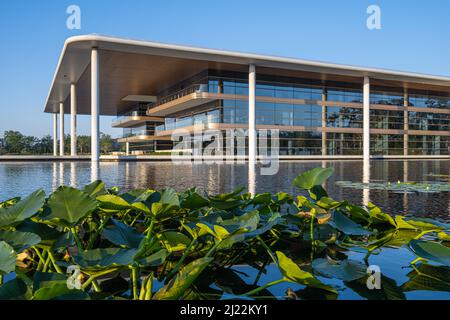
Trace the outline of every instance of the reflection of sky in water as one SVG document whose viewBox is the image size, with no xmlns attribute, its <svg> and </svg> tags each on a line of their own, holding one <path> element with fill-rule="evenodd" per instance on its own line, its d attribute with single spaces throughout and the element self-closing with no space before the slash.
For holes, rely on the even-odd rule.
<svg viewBox="0 0 450 320">
<path fill-rule="evenodd" d="M 256 192 L 273 192 L 284 191 L 294 195 L 298 193 L 291 185 L 292 180 L 301 172 L 320 166 L 332 166 L 335 172 L 325 186 L 331 197 L 337 199 L 346 199 L 358 205 L 370 201 L 380 206 L 389 213 L 439 217 L 448 221 L 449 217 L 450 196 L 448 192 L 436 194 L 407 194 L 395 193 L 382 190 L 360 190 L 340 187 L 333 182 L 340 181 L 366 182 L 371 181 L 393 182 L 402 181 L 433 181 L 437 178 L 428 174 L 450 174 L 449 160 L 434 161 L 372 161 L 370 169 L 364 167 L 362 161 L 313 161 L 281 162 L 279 172 L 273 176 L 261 176 L 257 167 L 254 180 L 249 181 L 248 165 L 196 165 L 189 163 L 177 166 L 167 162 L 101 162 L 99 168 L 94 167 L 88 162 L 68 162 L 54 163 L 48 162 L 0 163 L 0 201 L 18 195 L 24 196 L 39 188 L 43 188 L 48 193 L 62 184 L 80 187 L 97 178 L 104 180 L 108 186 L 119 186 L 123 191 L 136 188 L 150 188 L 159 189 L 172 186 L 179 192 L 196 185 L 203 192 L 214 193 L 229 192 L 239 186 L 255 188 Z M 407 274 L 413 270 L 408 264 L 416 258 L 407 248 L 400 249 L 384 249 L 378 254 L 370 255 L 369 263 L 380 266 L 383 275 L 395 281 L 398 287 L 409 281 Z M 323 282 L 339 287 L 339 299 L 360 299 L 359 295 L 339 280 L 319 277 Z M 404 293 L 408 299 L 450 299 L 450 292 L 414 291 Z M 258 286 L 282 278 L 275 265 L 269 265 L 258 281 Z M 300 285 L 284 282 L 268 289 L 274 296 L 283 297 L 289 288 L 295 291 L 305 288 Z M 254 284 L 257 270 L 249 266 L 236 266 L 231 269 L 243 272 L 238 275 L 248 284 Z M 362 261 L 364 253 L 347 252 L 350 259 Z M 162 284 L 155 281 L 154 288 L 159 288 Z M 224 294 L 223 298 L 235 298 L 230 294 Z M 219 289 L 219 285 L 215 284 L 211 288 Z"/>
<path fill-rule="evenodd" d="M 397 286 L 400 287 L 410 279 L 407 274 L 414 270 L 408 264 L 416 258 L 413 253 L 406 249 L 396 249 L 384 248 L 380 254 L 371 256 L 369 260 L 369 265 L 378 265 L 383 275 L 395 281 Z M 346 286 L 341 280 L 335 279 L 331 279 L 320 276 L 317 277 L 326 284 L 332 285 L 338 288 L 338 299 L 343 300 L 362 299 L 356 292 Z M 426 300 L 431 299 L 435 300 L 440 299 L 446 300 L 450 299 L 450 292 L 426 291 L 416 291 L 404 292 L 407 299 L 417 299 Z M 288 282 L 283 282 L 267 289 L 274 295 L 279 298 L 285 297 L 288 289 L 295 291 L 302 290 L 304 286 Z M 282 278 L 281 274 L 275 265 L 267 266 L 267 273 L 263 274 L 258 282 L 259 286 Z M 239 276 L 249 284 L 253 284 L 257 274 L 257 270 L 249 266 L 239 266 L 232 269 L 240 271 Z M 364 254 L 352 252 L 347 252 L 349 259 L 360 261 L 364 259 Z M 224 295 L 223 298 L 232 297 L 231 295 Z M 383 286 L 383 279 L 380 284 Z"/>
<path fill-rule="evenodd" d="M 18 195 L 26 195 L 39 188 L 43 188 L 48 193 L 61 184 L 76 186 L 83 186 L 97 176 L 105 181 L 108 186 L 118 186 L 125 190 L 136 188 L 157 188 L 172 187 L 179 191 L 195 186 L 204 191 L 211 193 L 229 192 L 238 186 L 249 187 L 248 168 L 246 164 L 232 165 L 228 164 L 218 165 L 194 164 L 173 165 L 169 162 L 102 162 L 98 171 L 92 170 L 90 162 L 64 162 L 59 163 L 43 162 L 36 163 L 30 162 L 16 163 L 0 162 L 0 199 L 6 199 Z M 326 185 L 327 189 L 331 196 L 337 199 L 347 199 L 356 204 L 361 204 L 371 201 L 380 206 L 387 212 L 397 214 L 411 214 L 419 216 L 433 216 L 449 220 L 450 193 L 430 194 L 420 193 L 406 194 L 390 192 L 382 190 L 361 190 L 340 187 L 333 182 L 338 181 L 351 181 L 356 182 L 369 181 L 432 181 L 438 179 L 428 174 L 450 174 L 449 160 L 418 161 L 384 161 L 380 160 L 371 162 L 370 173 L 363 169 L 363 161 L 311 161 L 281 162 L 279 172 L 272 176 L 261 176 L 259 168 L 256 169 L 255 181 L 250 181 L 250 186 L 258 192 L 274 192 L 283 191 L 293 194 L 298 193 L 291 185 L 292 180 L 301 172 L 320 166 L 332 166 L 336 172 Z"/>
</svg>

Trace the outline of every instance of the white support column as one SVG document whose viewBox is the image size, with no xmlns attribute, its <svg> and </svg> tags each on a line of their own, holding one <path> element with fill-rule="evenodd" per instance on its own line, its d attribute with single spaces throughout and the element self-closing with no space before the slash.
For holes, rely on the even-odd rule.
<svg viewBox="0 0 450 320">
<path fill-rule="evenodd" d="M 60 156 L 64 156 L 64 105 L 62 102 L 59 104 L 60 110 L 60 118 L 59 137 L 60 141 L 59 145 L 60 151 L 59 149 Z"/>
<path fill-rule="evenodd" d="M 405 89 L 404 98 L 404 134 L 403 139 L 404 137 L 404 143 L 403 150 L 404 156 L 408 156 L 409 150 L 408 152 L 409 137 L 408 133 L 409 127 L 409 117 L 408 110 L 406 109 L 409 105 L 409 96 L 406 90 Z"/>
<path fill-rule="evenodd" d="M 322 105 L 321 123 L 322 129 L 323 130 L 327 127 L 327 107 L 326 105 Z M 322 144 L 321 146 L 322 156 L 326 156 L 327 154 L 327 132 L 323 131 L 322 130 Z M 327 95 L 327 91 L 324 87 L 322 95 L 322 101 L 324 102 L 328 100 Z"/>
<path fill-rule="evenodd" d="M 249 124 L 248 128 L 249 136 L 249 162 L 256 162 L 256 150 L 257 152 L 256 143 L 257 145 L 256 138 L 256 117 L 255 113 L 256 103 L 256 74 L 254 65 L 250 65 L 249 68 L 249 96 L 248 94 L 249 102 L 248 118 Z"/>
<path fill-rule="evenodd" d="M 99 65 L 98 48 L 92 48 L 91 55 L 91 162 L 98 162 L 100 157 L 99 156 Z"/>
<path fill-rule="evenodd" d="M 76 90 L 76 86 L 73 82 L 70 86 L 70 91 L 71 99 L 70 97 L 71 105 L 71 156 L 76 156 L 77 154 L 77 107 Z"/>
<path fill-rule="evenodd" d="M 57 125 L 58 118 L 58 114 L 55 112 L 53 115 L 53 154 L 54 156 L 58 156 L 58 123 Z"/>
<path fill-rule="evenodd" d="M 128 156 L 130 153 L 129 146 L 129 142 L 127 142 L 125 143 L 126 149 L 126 155 Z"/>
<path fill-rule="evenodd" d="M 364 78 L 363 93 L 363 155 L 364 161 L 369 161 L 370 157 L 370 81 L 369 77 L 365 76 Z"/>
</svg>

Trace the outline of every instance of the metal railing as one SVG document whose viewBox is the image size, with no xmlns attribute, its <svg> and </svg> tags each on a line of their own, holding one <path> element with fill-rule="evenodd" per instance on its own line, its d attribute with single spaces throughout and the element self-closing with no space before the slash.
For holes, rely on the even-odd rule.
<svg viewBox="0 0 450 320">
<path fill-rule="evenodd" d="M 185 88 L 169 94 L 163 97 L 158 99 L 157 103 L 155 103 L 155 106 L 161 105 L 166 103 L 183 97 L 190 94 L 195 93 L 208 92 L 208 85 L 206 84 L 196 84 Z"/>
<path fill-rule="evenodd" d="M 146 111 L 144 110 L 133 110 L 135 111 L 130 111 L 128 112 L 117 116 L 113 122 L 120 122 L 120 121 L 125 119 L 129 117 L 142 116 L 146 116 Z"/>
<path fill-rule="evenodd" d="M 169 130 L 173 130 L 185 127 L 196 125 L 206 124 L 213 123 L 220 123 L 220 116 L 216 115 L 207 115 L 203 117 L 192 117 L 180 119 L 175 119 L 175 121 L 154 127 L 156 132 Z"/>
</svg>

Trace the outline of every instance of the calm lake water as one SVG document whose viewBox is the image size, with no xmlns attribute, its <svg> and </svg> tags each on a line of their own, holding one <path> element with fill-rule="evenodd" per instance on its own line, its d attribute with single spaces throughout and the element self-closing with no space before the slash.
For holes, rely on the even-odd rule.
<svg viewBox="0 0 450 320">
<path fill-rule="evenodd" d="M 237 187 L 242 186 L 253 188 L 258 192 L 274 192 L 283 191 L 293 194 L 299 193 L 291 185 L 293 179 L 301 172 L 320 166 L 333 166 L 335 173 L 325 186 L 329 194 L 337 200 L 346 199 L 356 204 L 362 204 L 368 200 L 380 206 L 388 213 L 439 218 L 449 222 L 450 216 L 450 196 L 449 192 L 439 193 L 414 193 L 408 194 L 391 192 L 380 190 L 360 190 L 342 187 L 335 184 L 336 181 L 346 181 L 361 182 L 363 178 L 363 161 L 294 161 L 280 163 L 278 174 L 271 176 L 260 175 L 260 167 L 257 167 L 255 176 L 249 179 L 247 164 L 216 164 L 212 165 L 188 163 L 177 165 L 167 162 L 101 162 L 97 170 L 92 171 L 91 164 L 87 162 L 44 162 L 40 163 L 30 162 L 0 162 L 0 201 L 19 195 L 24 196 L 42 187 L 46 192 L 50 192 L 62 184 L 80 187 L 91 182 L 92 176 L 104 180 L 108 187 L 118 186 L 124 190 L 136 188 L 157 188 L 171 187 L 180 192 L 196 185 L 200 190 L 213 194 L 231 191 Z M 450 175 L 450 160 L 416 161 L 395 161 L 377 160 L 370 163 L 370 182 L 425 181 L 437 181 L 436 175 Z"/>
<path fill-rule="evenodd" d="M 119 186 L 124 191 L 135 188 L 156 188 L 172 187 L 178 191 L 182 191 L 196 185 L 200 190 L 213 194 L 229 192 L 239 186 L 244 186 L 258 192 L 273 192 L 284 191 L 294 195 L 298 193 L 291 185 L 293 179 L 302 172 L 317 167 L 334 167 L 334 176 L 325 184 L 330 196 L 338 200 L 346 199 L 356 204 L 363 204 L 370 200 L 389 213 L 423 217 L 431 217 L 448 222 L 450 210 L 450 192 L 434 193 L 397 193 L 380 190 L 361 190 L 341 187 L 335 183 L 341 181 L 363 182 L 368 179 L 372 182 L 423 181 L 438 181 L 436 175 L 450 175 L 450 160 L 434 161 L 372 161 L 369 166 L 364 166 L 362 161 L 311 161 L 281 162 L 278 173 L 273 176 L 260 175 L 260 167 L 256 167 L 255 174 L 249 174 L 248 165 L 235 164 L 211 165 L 187 163 L 180 165 L 164 162 L 143 162 L 101 163 L 97 168 L 86 162 L 37 163 L 33 162 L 14 163 L 10 162 L 0 163 L 0 201 L 19 195 L 24 196 L 39 188 L 43 188 L 48 193 L 62 184 L 80 187 L 97 178 L 104 180 L 108 186 Z M 422 289 L 412 288 L 409 284 L 415 272 L 408 264 L 417 257 L 409 250 L 404 248 L 386 248 L 370 257 L 369 263 L 380 266 L 385 282 L 395 287 L 395 291 L 403 292 L 407 299 L 450 299 L 450 292 L 433 289 Z M 222 274 L 210 288 L 219 290 L 225 288 L 232 282 L 237 282 L 240 286 L 253 283 L 258 276 L 252 266 L 236 266 L 229 270 L 229 275 Z M 340 280 L 318 277 L 324 282 L 339 287 L 339 299 L 357 299 L 368 297 L 357 288 Z M 277 297 L 283 297 L 287 289 L 292 289 L 301 297 L 308 298 L 308 290 L 304 290 L 302 286 L 290 283 L 282 283 L 270 288 L 270 293 Z M 262 274 L 258 283 L 263 284 L 282 277 L 274 264 L 267 266 L 266 273 Z M 364 253 L 347 251 L 348 258 L 360 261 L 364 258 Z M 450 268 L 437 266 L 437 271 L 447 279 L 450 277 Z M 297 262 L 301 265 L 303 252 L 299 249 Z M 372 294 L 365 289 L 367 295 Z M 155 284 L 156 288 L 162 284 Z"/>
</svg>

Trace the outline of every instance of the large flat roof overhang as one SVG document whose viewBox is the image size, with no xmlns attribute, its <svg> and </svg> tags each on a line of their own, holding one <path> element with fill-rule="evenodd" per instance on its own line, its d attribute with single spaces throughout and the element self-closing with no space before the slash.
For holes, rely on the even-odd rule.
<svg viewBox="0 0 450 320">
<path fill-rule="evenodd" d="M 310 77 L 324 81 L 345 81 L 353 83 L 362 83 L 361 77 L 370 76 L 373 85 L 408 88 L 450 93 L 450 77 L 437 76 L 372 68 L 368 68 L 273 56 L 183 46 L 97 35 L 74 36 L 66 40 L 57 67 L 44 108 L 44 112 L 54 113 L 59 111 L 59 102 L 65 102 L 65 112 L 70 112 L 69 97 L 71 83 L 75 83 L 77 87 L 78 114 L 90 114 L 91 80 L 90 70 L 91 48 L 98 47 L 100 58 L 100 115 L 115 115 L 125 112 L 134 103 L 123 98 L 131 95 L 142 96 L 153 96 L 175 83 L 206 69 L 211 69 L 247 72 L 249 64 L 255 64 L 259 73 L 298 77 Z"/>
</svg>

